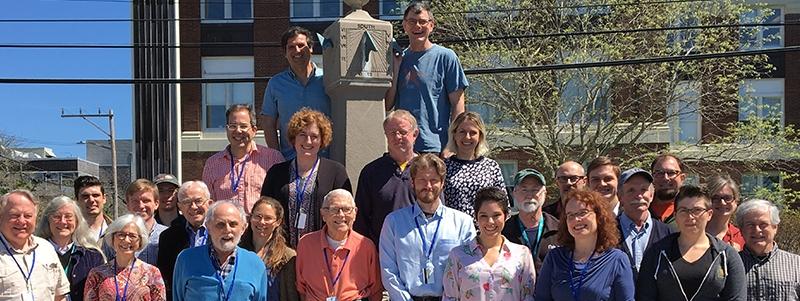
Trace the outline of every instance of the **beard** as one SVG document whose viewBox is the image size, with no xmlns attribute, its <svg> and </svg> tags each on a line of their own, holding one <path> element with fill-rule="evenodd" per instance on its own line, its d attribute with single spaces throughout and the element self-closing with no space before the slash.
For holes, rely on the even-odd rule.
<svg viewBox="0 0 800 301">
<path fill-rule="evenodd" d="M 219 244 L 218 244 L 214 247 L 217 247 L 220 251 L 227 252 L 232 252 L 236 248 L 240 241 L 240 237 L 234 236 L 235 237 L 231 240 L 219 240 Z"/>
<path fill-rule="evenodd" d="M 663 189 L 660 189 L 655 191 L 655 198 L 661 201 L 672 200 L 677 196 L 678 190 L 679 189 L 671 188 L 667 188 Z"/>
<path fill-rule="evenodd" d="M 539 201 L 534 199 L 535 200 L 526 201 L 522 203 L 518 206 L 518 209 L 523 212 L 528 213 L 534 212 L 539 209 L 539 208 L 541 204 Z"/>
</svg>

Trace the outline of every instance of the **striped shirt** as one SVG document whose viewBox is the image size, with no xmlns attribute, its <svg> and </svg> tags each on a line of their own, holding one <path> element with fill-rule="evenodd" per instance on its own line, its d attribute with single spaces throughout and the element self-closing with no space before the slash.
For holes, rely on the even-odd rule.
<svg viewBox="0 0 800 301">
<path fill-rule="evenodd" d="M 740 253 L 745 269 L 748 287 L 748 300 L 752 301 L 781 300 L 785 301 L 800 300 L 800 256 L 778 249 L 776 244 L 773 251 L 763 258 L 753 255 L 746 247 Z"/>
<path fill-rule="evenodd" d="M 246 212 L 250 214 L 252 207 L 259 198 L 263 182 L 269 169 L 275 164 L 285 161 L 282 154 L 278 151 L 262 145 L 258 145 L 254 143 L 255 147 L 248 155 L 239 160 L 233 159 L 233 169 L 231 165 L 232 160 L 228 146 L 223 150 L 211 156 L 206 162 L 203 170 L 202 179 L 208 186 L 213 200 L 236 200 L 244 207 Z M 238 180 L 238 185 L 233 184 Z"/>
</svg>

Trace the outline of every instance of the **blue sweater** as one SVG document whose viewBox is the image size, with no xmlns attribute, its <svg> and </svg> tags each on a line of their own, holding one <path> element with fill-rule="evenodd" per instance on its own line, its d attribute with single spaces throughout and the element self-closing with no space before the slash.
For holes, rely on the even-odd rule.
<svg viewBox="0 0 800 301">
<path fill-rule="evenodd" d="M 172 296 L 174 301 L 222 300 L 220 284 L 216 277 L 216 270 L 212 264 L 209 253 L 209 244 L 198 247 L 185 249 L 178 256 L 175 265 L 172 288 Z M 225 294 L 233 287 L 230 300 L 237 300 L 266 301 L 267 295 L 267 275 L 265 267 L 260 258 L 253 252 L 237 247 L 236 252 L 236 265 L 224 280 Z M 235 272 L 235 283 L 231 284 Z"/>
<path fill-rule="evenodd" d="M 618 249 L 610 249 L 600 254 L 595 254 L 589 262 L 589 266 L 586 271 L 584 282 L 580 288 L 579 301 L 586 300 L 606 300 L 629 301 L 634 300 L 634 281 L 630 262 L 626 254 Z M 534 295 L 534 299 L 538 301 L 547 300 L 574 300 L 570 286 L 570 270 L 572 270 L 573 283 L 577 284 L 580 280 L 580 271 L 576 271 L 572 265 L 572 250 L 565 247 L 559 247 L 550 251 L 546 256 L 537 280 Z"/>
</svg>

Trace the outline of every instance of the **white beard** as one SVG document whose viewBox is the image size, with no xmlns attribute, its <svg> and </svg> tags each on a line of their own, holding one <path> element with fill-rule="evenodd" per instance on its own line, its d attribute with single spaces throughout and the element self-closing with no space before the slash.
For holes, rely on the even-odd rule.
<svg viewBox="0 0 800 301">
<path fill-rule="evenodd" d="M 533 201 L 522 202 L 518 208 L 519 210 L 526 213 L 530 213 L 536 211 L 540 207 L 540 203 L 536 200 L 531 200 Z"/>
</svg>

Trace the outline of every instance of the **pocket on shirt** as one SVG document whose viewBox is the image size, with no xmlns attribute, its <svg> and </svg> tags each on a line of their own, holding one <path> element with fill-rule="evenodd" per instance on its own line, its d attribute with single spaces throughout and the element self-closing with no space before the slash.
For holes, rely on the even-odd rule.
<svg viewBox="0 0 800 301">
<path fill-rule="evenodd" d="M 23 279 L 15 279 L 22 277 L 18 269 L 13 264 L 10 266 L 6 263 L 4 267 L 0 267 L 0 296 L 11 296 L 18 295 L 25 291 L 26 287 Z M 9 262 L 12 259 L 8 258 Z"/>
</svg>

